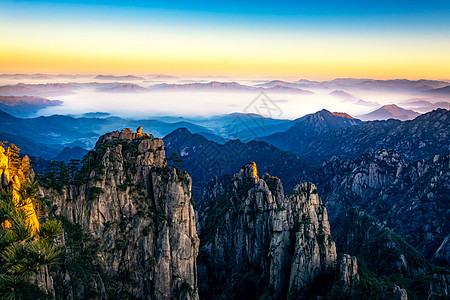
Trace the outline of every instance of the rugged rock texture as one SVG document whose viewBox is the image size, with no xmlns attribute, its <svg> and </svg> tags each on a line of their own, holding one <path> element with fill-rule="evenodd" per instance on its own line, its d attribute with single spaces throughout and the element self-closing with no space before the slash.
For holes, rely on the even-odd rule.
<svg viewBox="0 0 450 300">
<path fill-rule="evenodd" d="M 410 245 L 403 240 L 403 238 L 386 228 L 376 219 L 356 209 L 350 209 L 347 213 L 339 233 L 337 233 L 338 249 L 344 253 L 348 253 L 364 259 L 367 263 L 369 269 L 380 275 L 404 274 L 406 276 L 413 276 L 427 271 L 431 268 L 421 253 L 416 250 Z"/>
<path fill-rule="evenodd" d="M 0 143 L 0 192 L 5 189 L 12 188 L 13 198 L 16 204 L 18 204 L 21 185 L 27 181 L 32 181 L 34 178 L 34 173 L 31 167 L 30 161 L 26 154 L 22 159 L 18 153 L 19 149 L 12 145 L 6 149 L 2 147 L 4 143 Z M 33 199 L 27 198 L 21 206 L 26 213 L 27 215 L 26 223 L 33 229 L 33 233 L 39 230 L 38 213 L 37 213 Z"/>
<path fill-rule="evenodd" d="M 309 171 L 313 172 L 311 165 L 306 161 L 301 159 L 295 154 L 281 150 L 271 145 L 264 142 L 254 141 L 243 143 L 238 140 L 229 141 L 223 145 L 209 140 L 198 134 L 193 134 L 185 128 L 181 128 L 164 137 L 164 143 L 167 148 L 166 152 L 168 157 L 175 151 L 183 159 L 183 163 L 186 169 L 193 178 L 193 193 L 195 199 L 200 199 L 204 189 L 210 180 L 216 176 L 223 174 L 232 174 L 249 161 L 253 161 L 258 165 L 259 171 L 263 174 L 268 173 L 278 177 L 282 180 L 284 185 L 288 190 L 292 190 L 297 183 L 305 180 L 305 173 Z"/>
<path fill-rule="evenodd" d="M 197 299 L 197 265 L 196 260 L 199 244 L 196 229 L 194 212 L 191 202 L 191 179 L 187 173 L 166 166 L 163 141 L 143 133 L 134 133 L 126 129 L 121 132 L 112 132 L 101 137 L 97 143 L 95 151 L 90 152 L 84 159 L 84 165 L 73 179 L 72 184 L 63 187 L 58 191 L 54 189 L 43 190 L 44 194 L 53 199 L 52 213 L 62 220 L 65 226 L 65 235 L 61 242 L 65 249 L 60 267 L 54 270 L 56 296 L 60 298 L 75 299 L 97 298 L 108 299 L 138 298 L 145 299 Z"/>
<path fill-rule="evenodd" d="M 313 162 L 322 162 L 327 160 L 334 155 L 343 158 L 349 158 L 357 156 L 367 152 L 374 152 L 383 149 L 395 149 L 408 161 L 430 158 L 437 154 L 441 154 L 450 152 L 449 135 L 450 111 L 445 109 L 438 109 L 433 111 L 419 116 L 413 120 L 404 122 L 395 120 L 366 122 L 358 126 L 353 126 L 341 128 L 334 131 L 317 136 L 309 140 L 305 146 L 297 148 L 294 152 L 298 153 L 301 158 L 307 159 Z"/>
<path fill-rule="evenodd" d="M 343 288 L 344 292 L 350 292 L 354 285 L 360 280 L 360 276 L 358 273 L 358 269 L 357 258 L 353 256 L 347 255 L 349 254 L 344 254 L 339 261 L 339 279 L 343 284 Z"/>
<path fill-rule="evenodd" d="M 336 264 L 336 253 L 334 241 L 331 237 L 326 209 L 319 197 L 315 186 L 309 183 L 304 183 L 296 186 L 290 195 L 285 196 L 281 182 L 278 178 L 265 175 L 261 178 L 258 177 L 255 163 L 250 163 L 245 166 L 229 180 L 219 177 L 212 180 L 209 185 L 204 197 L 198 206 L 200 227 L 200 236 L 202 241 L 199 262 L 200 294 L 205 298 L 224 297 L 238 299 L 248 298 L 253 299 L 264 296 L 275 298 L 300 297 L 307 287 L 323 271 L 334 268 Z"/>
<path fill-rule="evenodd" d="M 447 274 L 443 274 L 435 273 L 437 274 L 433 274 L 432 279 L 430 285 L 430 289 L 428 299 L 431 300 L 444 299 L 448 299 L 450 296 L 450 274 L 446 273 Z"/>
<path fill-rule="evenodd" d="M 407 300 L 408 298 L 407 291 L 404 289 L 396 285 L 393 285 L 389 287 L 384 289 L 382 294 L 381 297 L 382 300 Z"/>
<path fill-rule="evenodd" d="M 450 154 L 436 156 L 428 160 L 422 160 L 410 163 L 405 162 L 395 150 L 382 150 L 375 153 L 367 153 L 355 159 L 342 160 L 335 158 L 324 164 L 315 176 L 320 192 L 330 212 L 330 220 L 333 230 L 337 230 L 344 215 L 349 208 L 356 207 L 377 218 L 389 228 L 402 235 L 406 240 L 429 258 L 439 249 L 438 255 L 440 260 L 448 263 L 449 259 L 444 241 L 449 231 L 449 219 L 448 200 L 450 196 Z"/>
<path fill-rule="evenodd" d="M 339 129 L 339 128 L 362 124 L 361 120 L 353 118 L 346 114 L 338 113 L 333 113 L 324 109 L 313 114 L 309 114 L 295 120 L 295 124 L 285 132 L 280 132 L 258 139 L 267 142 L 281 149 L 294 152 L 295 153 L 301 153 L 301 149 L 307 145 L 311 139 L 318 135 Z"/>
</svg>

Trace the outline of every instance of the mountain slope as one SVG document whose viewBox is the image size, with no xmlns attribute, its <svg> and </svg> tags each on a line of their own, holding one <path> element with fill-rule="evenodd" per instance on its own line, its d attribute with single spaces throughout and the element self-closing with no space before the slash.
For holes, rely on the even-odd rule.
<svg viewBox="0 0 450 300">
<path fill-rule="evenodd" d="M 333 156 L 337 156 L 343 158 L 355 157 L 367 152 L 374 152 L 383 149 L 395 149 L 407 160 L 427 159 L 435 155 L 450 152 L 450 134 L 449 130 L 450 124 L 450 110 L 438 109 L 433 111 L 419 116 L 413 120 L 403 122 L 396 120 L 378 121 L 366 122 L 358 126 L 352 126 L 316 136 L 307 141 L 301 139 L 297 142 L 290 145 L 302 158 L 307 159 L 313 162 L 320 163 L 329 159 Z M 300 148 L 299 149 L 299 145 L 304 145 Z"/>
<path fill-rule="evenodd" d="M 340 128 L 361 124 L 361 121 L 346 114 L 336 113 L 332 113 L 324 109 L 316 113 L 307 115 L 294 121 L 294 125 L 286 131 L 277 133 L 257 139 L 258 140 L 264 141 L 286 151 L 301 152 L 303 147 L 309 140 L 317 135 L 336 130 Z"/>
<path fill-rule="evenodd" d="M 92 148 L 101 133 L 126 127 L 135 128 L 142 126 L 153 129 L 155 136 L 161 137 L 180 127 L 186 127 L 195 132 L 205 132 L 214 137 L 213 133 L 204 127 L 183 121 L 181 122 L 170 123 L 154 120 L 131 120 L 114 117 L 98 118 L 94 117 L 90 118 L 85 117 L 81 118 L 59 115 L 45 116 L 34 118 L 23 119 L 14 117 L 0 110 L 0 117 L 2 121 L 2 126 L 0 132 L 9 141 L 16 144 L 20 148 L 22 148 L 24 153 L 34 156 L 42 156 L 46 158 L 52 158 L 58 155 L 65 146 L 69 146 L 73 147 L 75 144 L 83 148 Z M 33 144 L 46 146 L 32 147 Z M 221 140 L 219 136 L 216 140 Z"/>
<path fill-rule="evenodd" d="M 60 105 L 64 102 L 57 100 L 51 100 L 43 98 L 30 96 L 24 96 L 20 97 L 16 96 L 0 96 L 0 109 L 8 113 L 12 114 L 16 116 L 27 116 L 36 113 L 40 109 L 44 108 L 48 106 L 55 106 Z"/>
<path fill-rule="evenodd" d="M 72 148 L 68 147 L 64 148 L 53 160 L 57 161 L 61 161 L 68 162 L 72 159 L 82 160 L 82 159 L 89 151 L 80 147 L 76 146 Z"/>
<path fill-rule="evenodd" d="M 52 271 L 56 299 L 89 299 L 198 299 L 197 290 L 197 257 L 199 241 L 197 236 L 194 211 L 191 202 L 191 179 L 187 173 L 167 167 L 165 160 L 164 147 L 162 140 L 154 138 L 145 133 L 134 133 L 127 130 L 105 134 L 98 140 L 95 150 L 86 155 L 83 166 L 76 174 L 61 177 L 62 182 L 53 182 L 53 175 L 40 177 L 43 195 L 51 198 L 49 210 L 64 223 L 65 237 L 61 242 L 64 249 L 60 266 Z"/>
<path fill-rule="evenodd" d="M 378 109 L 370 113 L 364 115 L 358 116 L 363 120 L 367 121 L 374 120 L 379 120 L 396 119 L 404 121 L 408 120 L 412 120 L 421 114 L 412 110 L 404 109 L 394 104 L 391 105 L 385 105 Z"/>
<path fill-rule="evenodd" d="M 302 296 L 306 291 L 308 286 L 323 272 L 335 267 L 337 258 L 334 242 L 331 237 L 326 210 L 317 194 L 317 190 L 314 185 L 307 183 L 297 185 L 289 196 L 284 197 L 283 188 L 279 179 L 268 175 L 259 178 L 255 163 L 248 163 L 240 171 L 231 177 L 214 178 L 208 185 L 208 189 L 198 208 L 199 214 L 201 246 L 199 258 L 199 290 L 201 298 L 210 299 L 258 299 L 263 296 L 272 299 L 285 299 L 288 294 L 293 298 Z"/>
<path fill-rule="evenodd" d="M 208 140 L 202 136 L 197 134 L 193 134 L 183 127 L 164 137 L 164 141 L 168 158 L 174 151 L 182 158 L 185 168 L 191 175 L 193 179 L 193 193 L 195 197 L 199 197 L 203 188 L 210 179 L 220 174 L 230 174 L 236 171 L 244 164 L 249 161 L 255 161 L 260 167 L 260 172 L 264 173 L 267 172 L 279 177 L 284 180 L 287 188 L 292 189 L 300 180 L 304 178 L 304 173 L 311 168 L 307 162 L 298 158 L 295 154 L 280 150 L 273 146 L 264 142 L 255 141 L 243 143 L 238 140 L 229 141 L 223 145 Z"/>
<path fill-rule="evenodd" d="M 330 221 L 334 228 L 338 228 L 341 221 L 349 208 L 355 207 L 377 218 L 389 228 L 402 235 L 413 246 L 430 259 L 447 237 L 449 230 L 448 198 L 450 200 L 450 154 L 438 155 L 428 160 L 424 160 L 408 163 L 394 150 L 382 150 L 375 153 L 367 153 L 355 159 L 342 160 L 335 158 L 321 166 L 310 180 L 317 183 L 320 192 L 329 210 Z M 449 261 L 448 253 L 442 258 Z"/>
</svg>

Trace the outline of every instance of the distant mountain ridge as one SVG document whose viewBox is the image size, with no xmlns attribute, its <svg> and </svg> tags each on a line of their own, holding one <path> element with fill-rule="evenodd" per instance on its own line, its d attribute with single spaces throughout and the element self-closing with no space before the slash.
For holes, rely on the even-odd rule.
<svg viewBox="0 0 450 300">
<path fill-rule="evenodd" d="M 286 85 L 281 83 L 266 86 L 262 85 L 258 85 L 257 87 L 245 85 L 241 84 L 237 82 L 226 82 L 210 81 L 212 82 L 204 83 L 198 82 L 194 83 L 178 84 L 170 84 L 164 83 L 155 85 L 149 88 L 151 90 L 188 90 L 197 91 L 195 90 L 204 91 L 202 90 L 209 91 L 259 91 L 269 91 L 283 93 L 291 93 L 307 95 L 314 94 L 313 92 L 296 87 L 295 84 Z"/>
<path fill-rule="evenodd" d="M 450 85 L 439 88 L 431 89 L 426 92 L 433 94 L 446 96 L 450 96 Z"/>
<path fill-rule="evenodd" d="M 136 84 L 130 83 L 124 83 L 112 87 L 108 87 L 99 89 L 99 91 L 104 92 L 122 92 L 126 93 L 133 92 L 143 92 L 148 91 L 148 89 Z"/>
<path fill-rule="evenodd" d="M 161 137 L 169 133 L 178 128 L 186 127 L 195 132 L 207 133 L 210 139 L 215 139 L 215 134 L 206 128 L 184 121 L 170 123 L 154 120 L 131 120 L 115 117 L 89 118 L 83 117 L 77 118 L 69 116 L 55 115 L 46 117 L 26 118 L 17 118 L 0 110 L 0 118 L 2 121 L 2 126 L 0 129 L 0 136 L 5 136 L 5 139 L 16 144 L 20 148 L 24 149 L 23 153 L 34 156 L 42 156 L 47 159 L 51 159 L 58 155 L 65 146 L 75 147 L 74 143 L 79 146 L 88 149 L 92 148 L 99 135 L 106 131 L 125 127 L 136 128 L 142 126 L 153 129 L 154 134 Z M 219 136 L 215 140 L 224 141 Z M 33 147 L 29 145 L 37 145 L 39 146 Z"/>
<path fill-rule="evenodd" d="M 414 120 L 404 121 L 395 120 L 379 121 L 372 121 L 366 122 L 358 126 L 343 127 L 332 132 L 328 132 L 317 136 L 308 141 L 302 141 L 303 146 L 300 151 L 296 151 L 302 158 L 309 159 L 316 162 L 323 162 L 334 156 L 345 158 L 355 157 L 364 153 L 377 151 L 381 149 L 395 149 L 408 161 L 420 159 L 426 159 L 438 154 L 450 152 L 449 134 L 450 114 L 450 110 L 438 109 L 431 112 L 418 116 Z"/>
<path fill-rule="evenodd" d="M 61 105 L 64 101 L 56 100 L 51 100 L 44 98 L 32 96 L 0 96 L 0 109 L 8 113 L 18 116 L 30 115 L 36 113 L 40 109 L 44 108 L 48 106 L 57 106 Z"/>
<path fill-rule="evenodd" d="M 122 76 L 108 75 L 98 75 L 94 78 L 96 79 L 107 80 L 125 80 L 123 81 L 130 80 L 144 80 L 145 78 L 139 76 L 129 75 Z"/>
<path fill-rule="evenodd" d="M 350 123 L 340 123 L 346 126 L 330 128 L 324 125 L 318 128 L 316 122 L 308 122 L 306 127 L 301 123 L 284 132 L 278 133 L 258 139 L 269 143 L 281 149 L 297 153 L 300 157 L 308 160 L 315 164 L 319 164 L 333 156 L 344 158 L 350 158 L 369 152 L 392 148 L 397 150 L 406 160 L 413 160 L 429 158 L 436 154 L 450 152 L 449 133 L 450 111 L 445 109 L 438 109 L 419 116 L 413 120 L 405 121 L 394 120 L 362 122 L 355 126 Z M 309 120 L 321 119 L 318 114 Z M 329 111 L 328 115 L 333 116 Z"/>
<path fill-rule="evenodd" d="M 357 125 L 362 123 L 362 120 L 356 119 L 345 113 L 332 113 L 324 109 L 316 113 L 307 115 L 298 119 L 294 120 L 294 124 L 291 128 L 284 132 L 281 132 L 257 139 L 267 142 L 281 149 L 295 152 L 300 151 L 303 145 L 315 136 L 344 127 Z"/>
<path fill-rule="evenodd" d="M 80 160 L 81 161 L 82 159 L 89 151 L 78 146 L 76 146 L 72 148 L 68 147 L 64 148 L 53 160 L 57 161 L 61 161 L 68 162 L 72 159 Z"/>
<path fill-rule="evenodd" d="M 36 96 L 53 96 L 71 94 L 74 90 L 78 89 L 81 85 L 74 83 L 58 83 L 36 84 L 26 84 L 20 83 L 13 85 L 8 85 L 0 86 L 0 95 L 11 96 L 25 96 L 29 95 Z"/>
<path fill-rule="evenodd" d="M 389 105 L 385 105 L 378 109 L 370 113 L 363 115 L 359 116 L 362 120 L 369 121 L 378 120 L 397 119 L 402 121 L 411 120 L 420 115 L 420 113 L 402 108 L 394 104 Z"/>
<path fill-rule="evenodd" d="M 259 141 L 252 141 L 244 143 L 238 140 L 229 141 L 223 145 L 208 140 L 204 137 L 198 134 L 193 134 L 185 128 L 179 128 L 163 138 L 168 158 L 174 151 L 179 155 L 182 160 L 185 167 L 193 178 L 193 193 L 195 197 L 199 197 L 206 183 L 212 178 L 220 174 L 229 174 L 234 172 L 247 162 L 252 161 L 258 163 L 261 174 L 268 172 L 285 180 L 285 186 L 289 189 L 293 188 L 304 176 L 302 174 L 311 168 L 309 163 L 301 159 L 295 154 L 281 150 L 267 143 Z"/>
</svg>

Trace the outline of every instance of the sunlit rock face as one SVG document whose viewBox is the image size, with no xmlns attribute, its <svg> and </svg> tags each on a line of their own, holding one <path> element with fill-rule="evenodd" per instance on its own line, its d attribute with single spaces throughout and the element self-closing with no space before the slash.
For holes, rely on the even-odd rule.
<svg viewBox="0 0 450 300">
<path fill-rule="evenodd" d="M 308 183 L 298 184 L 289 195 L 285 196 L 281 182 L 278 178 L 267 175 L 258 177 L 255 163 L 249 163 L 230 178 L 216 177 L 209 184 L 205 196 L 198 205 L 201 243 L 201 254 L 199 258 L 199 276 L 201 297 L 208 298 L 220 295 L 226 296 L 255 298 L 262 295 L 278 299 L 285 298 L 288 294 L 292 296 L 301 296 L 305 289 L 321 272 L 335 267 L 337 259 L 335 245 L 331 237 L 326 209 L 319 197 L 315 185 Z"/>
<path fill-rule="evenodd" d="M 43 189 L 42 192 L 54 200 L 53 209 L 54 213 L 71 223 L 81 225 L 82 230 L 89 240 L 88 245 L 98 250 L 93 262 L 97 268 L 92 271 L 93 280 L 85 283 L 77 278 L 78 274 L 69 268 L 59 270 L 55 276 L 65 284 L 60 286 L 56 294 L 67 295 L 75 299 L 85 299 L 94 290 L 98 298 L 183 299 L 197 299 L 197 257 L 199 242 L 196 229 L 194 211 L 191 202 L 191 177 L 185 172 L 170 168 L 166 165 L 163 141 L 141 132 L 135 133 L 127 129 L 120 132 L 112 132 L 101 137 L 97 143 L 95 150 L 86 156 L 79 176 L 59 192 L 53 189 Z M 74 243 L 69 234 L 66 234 L 65 247 L 69 256 Z"/>
<path fill-rule="evenodd" d="M 11 188 L 13 195 L 13 199 L 16 205 L 20 206 L 21 209 L 24 210 L 27 217 L 25 220 L 32 229 L 35 232 L 39 230 L 39 224 L 36 210 L 33 203 L 34 199 L 29 198 L 21 199 L 20 194 L 22 184 L 33 179 L 34 175 L 27 155 L 22 158 L 18 157 L 18 153 L 11 149 L 15 147 L 10 147 L 6 149 L 0 146 L 0 176 L 1 180 L 0 185 L 0 191 L 6 189 Z M 4 222 L 3 226 L 8 227 L 10 226 L 9 220 Z"/>
</svg>

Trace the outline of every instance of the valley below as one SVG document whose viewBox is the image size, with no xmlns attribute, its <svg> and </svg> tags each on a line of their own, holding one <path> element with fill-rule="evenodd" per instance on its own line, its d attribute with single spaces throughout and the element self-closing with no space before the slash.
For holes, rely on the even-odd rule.
<svg viewBox="0 0 450 300">
<path fill-rule="evenodd" d="M 377 110 L 377 120 L 362 120 L 345 113 L 322 109 L 292 120 L 248 112 L 196 117 L 156 116 L 148 118 L 117 117 L 101 111 L 76 115 L 31 116 L 42 104 L 57 107 L 62 104 L 43 98 L 29 98 L 21 95 L 3 99 L 8 109 L 0 112 L 2 145 L 0 154 L 2 217 L 3 244 L 17 245 L 2 248 L 0 294 L 22 299 L 91 299 L 447 299 L 450 294 L 449 210 L 450 188 L 450 112 L 445 106 L 414 114 L 395 105 L 386 105 Z M 265 88 L 300 93 L 299 89 L 318 87 L 319 83 L 295 83 L 269 82 L 259 87 L 240 84 L 160 84 L 154 90 L 230 89 L 248 92 Z M 13 262 L 20 253 L 32 255 L 38 235 L 42 241 L 40 245 L 56 256 L 52 261 L 37 259 L 35 267 L 19 277 Z M 20 196 L 29 199 L 28 209 L 39 215 L 39 226 L 30 233 L 30 237 L 12 235 L 31 221 L 27 215 L 6 213 L 13 202 L 17 211 L 22 211 Z M 126 82 L 121 92 L 148 93 Z M 77 89 L 72 85 L 52 85 L 57 90 Z M 342 82 L 327 82 L 331 89 L 342 86 Z M 114 88 L 113 84 L 91 85 L 96 88 Z M 26 194 L 23 190 L 30 183 L 35 192 Z M 345 93 L 333 93 L 341 97 L 357 101 Z M 143 79 L 126 77 L 119 80 L 133 81 Z M 423 89 L 444 84 L 433 82 Z M 51 87 L 38 85 L 41 91 Z M 10 104 L 18 100 L 18 107 Z"/>
</svg>

